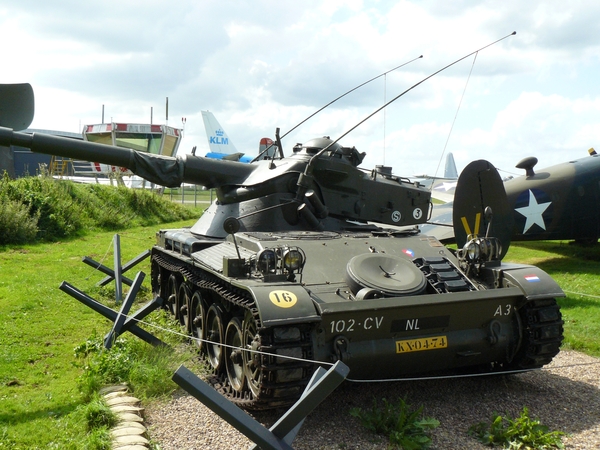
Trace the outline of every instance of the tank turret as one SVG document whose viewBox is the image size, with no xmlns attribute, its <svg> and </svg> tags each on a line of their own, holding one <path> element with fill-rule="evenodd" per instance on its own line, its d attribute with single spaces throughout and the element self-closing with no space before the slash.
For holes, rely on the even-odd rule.
<svg viewBox="0 0 600 450">
<path fill-rule="evenodd" d="M 28 148 L 35 152 L 123 167 L 153 183 L 167 187 L 179 187 L 183 182 L 215 188 L 218 200 L 191 230 L 196 234 L 224 238 L 223 221 L 230 216 L 239 217 L 242 231 L 305 230 L 339 230 L 348 226 L 348 220 L 363 223 L 371 221 L 390 225 L 405 226 L 424 223 L 430 210 L 430 195 L 429 191 L 380 167 L 373 170 L 363 170 L 358 167 L 366 155 L 355 148 L 344 147 L 326 137 L 314 139 L 294 147 L 292 155 L 286 158 L 257 161 L 251 164 L 186 155 L 173 158 L 117 147 L 36 133 L 30 135 L 2 128 L 0 132 L 0 145 L 14 145 Z"/>
</svg>

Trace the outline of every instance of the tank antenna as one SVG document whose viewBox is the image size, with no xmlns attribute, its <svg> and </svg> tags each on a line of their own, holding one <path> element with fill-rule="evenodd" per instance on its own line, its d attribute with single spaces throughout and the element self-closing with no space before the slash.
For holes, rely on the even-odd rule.
<svg viewBox="0 0 600 450">
<path fill-rule="evenodd" d="M 374 77 L 370 79 L 355 87 L 334 99 L 310 115 L 296 125 L 281 136 L 278 136 L 275 143 L 279 144 L 279 148 L 280 156 L 283 157 L 283 149 L 282 151 L 280 140 L 285 137 L 294 130 L 307 121 L 329 106 L 352 92 L 369 83 L 398 69 L 415 61 L 415 60 L 423 58 L 423 54 L 417 57 L 393 68 Z M 271 144 L 264 150 L 255 158 L 250 162 L 253 162 L 257 160 L 275 144 Z"/>
<path fill-rule="evenodd" d="M 373 116 L 404 95 L 413 89 L 434 76 L 452 66 L 474 54 L 475 54 L 511 36 L 516 35 L 516 31 L 513 32 L 464 56 L 447 65 L 428 76 L 404 91 L 386 103 L 362 120 L 355 125 L 314 155 L 306 166 L 305 171 L 302 175 L 311 177 L 316 158 L 328 150 L 333 145 L 340 141 L 344 137 L 361 125 Z M 301 176 L 298 183 L 301 188 L 298 194 L 304 194 L 300 191 L 304 190 L 300 184 L 303 177 Z"/>
</svg>

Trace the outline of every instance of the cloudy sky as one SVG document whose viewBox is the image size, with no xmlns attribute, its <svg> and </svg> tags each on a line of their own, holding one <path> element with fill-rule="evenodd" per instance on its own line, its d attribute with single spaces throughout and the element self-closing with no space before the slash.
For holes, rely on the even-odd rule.
<svg viewBox="0 0 600 450">
<path fill-rule="evenodd" d="M 36 113 L 32 128 L 79 132 L 85 124 L 100 123 L 104 104 L 106 121 L 149 123 L 151 107 L 155 123 L 165 123 L 165 99 L 169 98 L 169 126 L 181 127 L 181 117 L 186 117 L 185 135 L 180 152 L 189 152 L 195 144 L 202 151 L 208 149 L 200 110 L 212 110 L 239 150 L 255 155 L 261 137 L 273 137 L 277 126 L 283 134 L 328 102 L 363 82 L 419 56 L 424 56 L 350 94 L 292 132 L 282 142 L 288 154 L 294 144 L 325 135 L 337 138 L 392 98 L 447 65 L 515 31 L 515 34 L 465 59 L 414 88 L 340 141 L 368 154 L 362 167 L 370 168 L 377 164 L 392 165 L 396 174 L 410 176 L 417 173 L 440 174 L 439 163 L 446 153 L 453 152 L 459 170 L 471 160 L 485 158 L 506 172 L 520 174 L 514 165 L 525 156 L 538 156 L 540 167 L 586 156 L 589 147 L 600 149 L 600 2 L 535 0 L 473 1 L 469 0 L 375 1 L 305 0 L 301 2 L 274 0 L 87 1 L 73 0 L 4 0 L 0 5 L 0 32 L 3 60 L 0 83 L 31 82 L 36 96 Z"/>
</svg>

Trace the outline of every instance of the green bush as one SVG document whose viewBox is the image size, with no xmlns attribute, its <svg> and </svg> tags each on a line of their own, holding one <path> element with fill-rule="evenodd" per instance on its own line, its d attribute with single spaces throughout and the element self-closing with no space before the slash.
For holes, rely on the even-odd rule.
<svg viewBox="0 0 600 450">
<path fill-rule="evenodd" d="M 38 214 L 30 214 L 30 208 L 26 205 L 20 202 L 9 199 L 8 196 L 0 195 L 0 245 L 15 244 L 22 244 L 34 241 L 38 232 Z"/>
<path fill-rule="evenodd" d="M 38 216 L 38 237 L 42 239 L 55 238 L 62 238 L 70 235 L 81 228 L 82 212 L 81 206 L 74 201 L 74 184 L 57 182 L 51 178 L 35 177 L 28 177 L 11 180 L 6 175 L 2 181 L 0 191 L 13 201 L 17 201 L 28 207 L 31 216 Z"/>
<path fill-rule="evenodd" d="M 427 434 L 429 430 L 434 429 L 439 425 L 439 421 L 431 418 L 421 418 L 423 407 L 412 410 L 410 405 L 408 405 L 404 399 L 399 399 L 397 407 L 383 399 L 383 405 L 379 407 L 375 398 L 371 410 L 365 411 L 359 408 L 353 408 L 350 412 L 351 415 L 360 419 L 361 423 L 369 430 L 377 434 L 388 436 L 392 448 L 401 448 L 407 450 L 427 449 L 431 443 L 431 439 Z"/>
</svg>

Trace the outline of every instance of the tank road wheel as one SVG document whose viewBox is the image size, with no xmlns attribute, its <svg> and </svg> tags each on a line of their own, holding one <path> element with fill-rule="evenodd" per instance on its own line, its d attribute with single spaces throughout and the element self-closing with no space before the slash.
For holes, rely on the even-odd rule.
<svg viewBox="0 0 600 450">
<path fill-rule="evenodd" d="M 228 346 L 224 348 L 224 358 L 228 379 L 233 390 L 240 393 L 245 389 L 245 379 L 242 353 L 244 353 L 242 349 L 242 321 L 237 317 L 233 317 L 229 322 L 226 330 L 225 343 Z"/>
<path fill-rule="evenodd" d="M 218 305 L 212 305 L 207 312 L 206 321 L 206 327 L 207 339 L 206 348 L 209 362 L 214 369 L 217 370 L 221 369 L 223 364 L 223 348 L 221 344 L 224 342 L 225 337 L 224 332 L 223 313 L 221 309 Z"/>
<path fill-rule="evenodd" d="M 188 325 L 190 334 L 196 339 L 194 340 L 200 352 L 206 347 L 204 341 L 206 338 L 205 328 L 206 308 L 200 292 L 197 289 L 193 294 L 190 300 L 190 304 L 188 308 Z"/>
<path fill-rule="evenodd" d="M 175 307 L 179 289 L 180 282 L 175 274 L 170 274 L 167 285 L 167 298 L 165 299 L 167 304 L 165 305 L 172 315 L 176 316 L 176 311 Z"/>
<path fill-rule="evenodd" d="M 260 365 L 260 355 L 256 352 L 259 347 L 258 329 L 257 328 L 256 322 L 251 312 L 247 311 L 245 315 L 242 328 L 243 330 L 243 349 L 254 350 L 254 352 L 246 351 L 242 352 L 243 362 L 243 366 L 248 385 L 248 386 L 254 397 L 258 397 L 261 388 L 262 378 L 262 371 Z"/>
<path fill-rule="evenodd" d="M 191 296 L 189 287 L 184 280 L 179 287 L 178 293 L 175 300 L 175 316 L 179 321 L 179 322 L 189 333 L 188 315 L 187 313 L 188 309 L 188 305 Z"/>
</svg>

